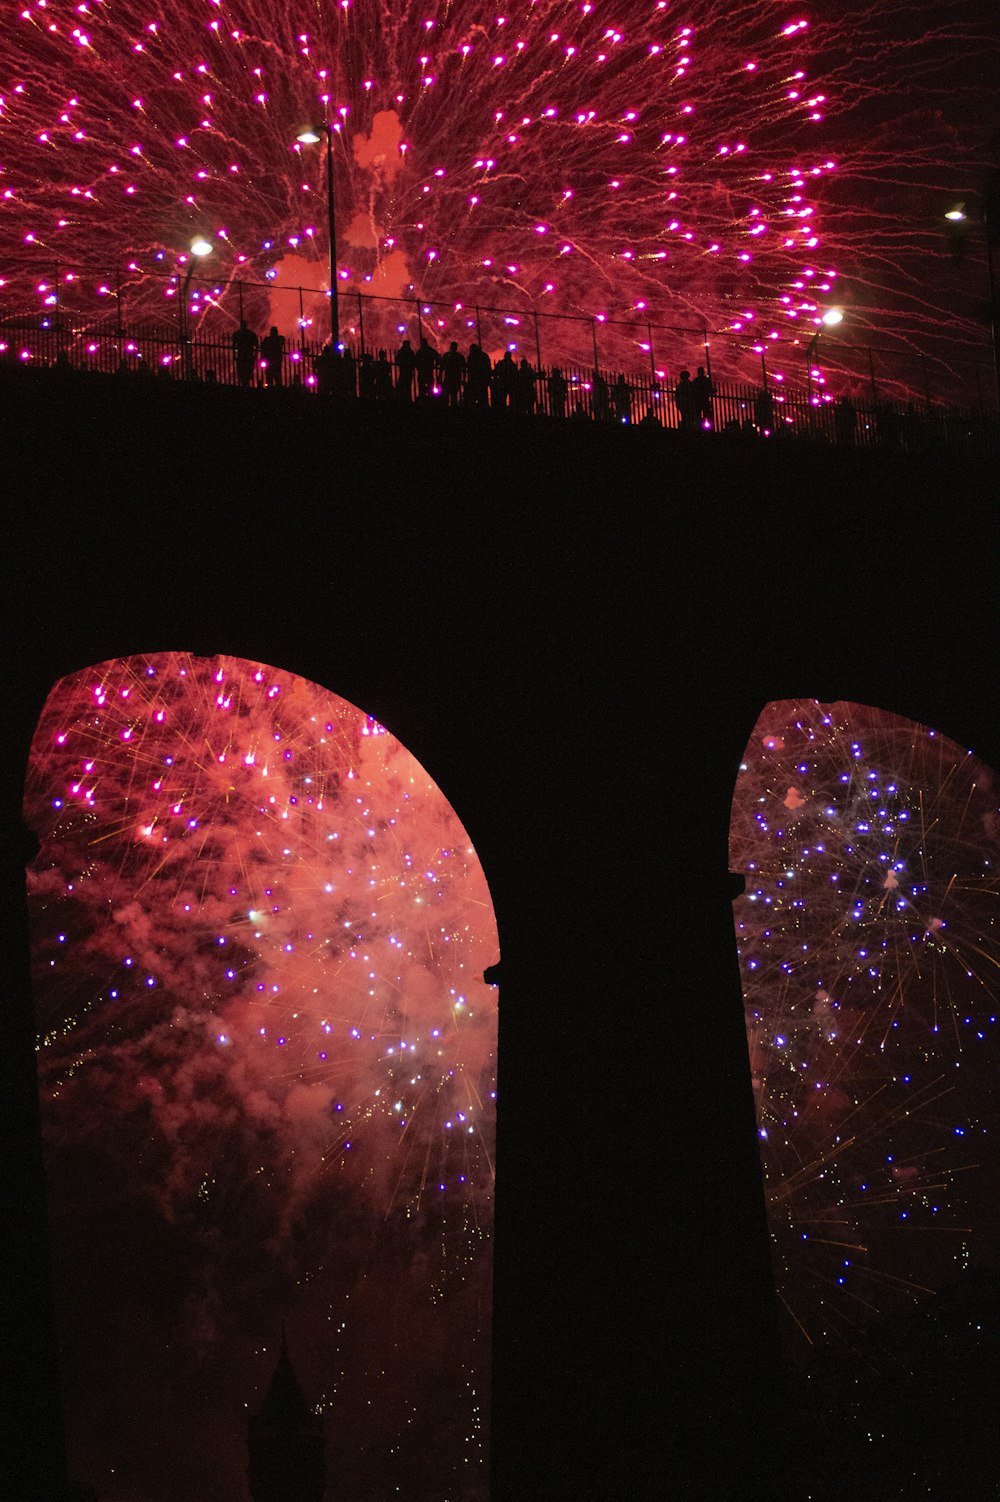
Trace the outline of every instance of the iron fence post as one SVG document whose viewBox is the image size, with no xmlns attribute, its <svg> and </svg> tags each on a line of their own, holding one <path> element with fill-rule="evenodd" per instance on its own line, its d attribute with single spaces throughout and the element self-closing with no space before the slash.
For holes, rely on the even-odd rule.
<svg viewBox="0 0 1000 1502">
<path fill-rule="evenodd" d="M 304 369 L 305 351 L 305 326 L 304 311 L 303 290 L 300 284 L 298 288 L 299 314 L 299 324 L 300 334 L 299 338 L 300 348 L 300 356 Z"/>
</svg>

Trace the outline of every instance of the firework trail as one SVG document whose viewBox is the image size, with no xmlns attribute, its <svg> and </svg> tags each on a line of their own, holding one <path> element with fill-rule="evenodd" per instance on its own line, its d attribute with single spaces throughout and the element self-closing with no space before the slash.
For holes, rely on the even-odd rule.
<svg viewBox="0 0 1000 1502">
<path fill-rule="evenodd" d="M 385 1395 L 379 1418 L 363 1420 L 371 1444 L 416 1419 L 422 1358 L 461 1368 L 465 1403 L 455 1410 L 482 1465 L 482 1398 L 488 1366 L 488 1300 L 495 1108 L 496 1002 L 482 969 L 497 958 L 496 929 L 484 876 L 462 827 L 429 777 L 391 735 L 349 704 L 297 677 L 236 659 L 167 654 L 108 663 L 64 679 L 51 694 L 34 741 L 25 810 L 42 843 L 29 880 L 41 1084 L 56 1243 L 66 1303 L 93 1308 L 101 1280 L 83 1243 L 135 1239 L 156 1262 L 135 1222 L 144 1218 L 179 1243 L 170 1257 L 188 1269 L 190 1285 L 173 1317 L 195 1347 L 219 1358 L 236 1331 L 271 1340 L 284 1308 L 307 1316 L 319 1349 L 323 1402 L 341 1410 L 376 1361 Z M 97 1230 L 77 1192 L 105 1209 Z"/>
<path fill-rule="evenodd" d="M 93 306 L 116 292 L 108 273 L 117 266 L 129 315 L 163 309 L 177 290 L 148 276 L 179 271 L 193 232 L 212 234 L 218 249 L 193 315 L 203 318 L 234 279 L 274 275 L 277 284 L 322 286 L 327 262 L 322 152 L 294 144 L 299 129 L 318 118 L 334 122 L 342 289 L 508 307 L 525 299 L 558 312 L 729 330 L 748 353 L 812 329 L 824 305 L 855 297 L 859 316 L 878 328 L 892 312 L 904 343 L 930 321 L 956 335 L 955 311 L 912 286 L 889 191 L 961 170 L 975 158 L 959 127 L 927 125 L 944 98 L 967 125 L 989 84 L 966 76 L 964 64 L 990 48 L 989 29 L 961 16 L 944 27 L 910 5 L 799 8 L 762 2 L 537 0 L 494 12 L 441 4 L 381 6 L 369 0 L 259 7 L 242 0 L 194 0 L 163 10 L 130 0 L 31 0 L 3 16 L 0 248 L 9 264 L 7 302 L 22 308 L 55 296 Z M 921 104 L 901 133 L 886 123 L 908 90 Z M 94 276 L 64 271 L 56 282 L 56 265 L 93 267 Z M 545 331 L 551 355 L 561 337 L 554 325 Z M 846 251 L 849 283 L 837 271 Z M 856 118 L 865 144 L 850 139 Z"/>
<path fill-rule="evenodd" d="M 997 793 L 990 770 L 946 738 L 887 713 L 850 705 L 802 701 L 770 705 L 758 724 L 736 787 L 730 857 L 748 877 L 736 920 L 762 1155 L 778 1282 L 792 1349 L 852 1340 L 876 1314 L 939 1286 L 961 1268 L 989 1258 L 995 1233 L 997 1166 L 991 1139 L 1000 1029 L 1000 957 Z"/>
</svg>

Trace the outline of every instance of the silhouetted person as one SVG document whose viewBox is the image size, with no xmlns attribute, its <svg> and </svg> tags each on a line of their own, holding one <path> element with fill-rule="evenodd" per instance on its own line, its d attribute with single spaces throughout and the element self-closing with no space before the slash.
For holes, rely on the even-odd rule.
<svg viewBox="0 0 1000 1502">
<path fill-rule="evenodd" d="M 554 367 L 548 379 L 549 403 L 550 416 L 557 418 L 564 418 L 566 413 L 566 403 L 569 387 L 559 367 Z"/>
<path fill-rule="evenodd" d="M 616 420 L 622 423 L 631 423 L 632 417 L 632 391 L 624 375 L 620 373 L 617 377 L 612 389 L 611 396 L 614 413 Z"/>
<path fill-rule="evenodd" d="M 492 367 L 491 359 L 482 349 L 477 341 L 471 345 L 467 361 L 467 376 L 466 399 L 469 406 L 487 406 L 489 402 L 489 395 Z"/>
<path fill-rule="evenodd" d="M 360 398 L 373 401 L 375 393 L 375 383 L 374 360 L 369 351 L 363 351 L 358 361 L 358 387 Z"/>
<path fill-rule="evenodd" d="M 875 410 L 876 422 L 876 431 L 880 444 L 892 448 L 899 448 L 902 437 L 902 419 L 898 411 L 892 405 L 879 403 Z"/>
<path fill-rule="evenodd" d="M 854 443 L 856 428 L 856 414 L 854 406 L 849 397 L 845 393 L 837 399 L 834 408 L 834 421 L 835 437 L 838 444 L 850 445 Z"/>
<path fill-rule="evenodd" d="M 591 403 L 594 420 L 599 421 L 607 421 L 611 413 L 609 388 L 607 382 L 600 371 L 595 369 L 593 373 L 591 392 Z"/>
<path fill-rule="evenodd" d="M 526 357 L 521 360 L 517 370 L 514 388 L 514 408 L 517 415 L 528 416 L 534 414 L 536 397 L 536 373 Z"/>
<path fill-rule="evenodd" d="M 396 393 L 401 400 L 411 401 L 413 393 L 413 380 L 415 369 L 415 354 L 408 338 L 401 343 L 396 355 L 397 378 Z"/>
<path fill-rule="evenodd" d="M 571 414 L 570 421 L 590 421 L 590 416 L 582 402 L 578 402 Z"/>
<path fill-rule="evenodd" d="M 249 388 L 252 384 L 259 354 L 259 342 L 257 334 L 241 319 L 239 327 L 233 332 L 232 345 L 238 384 L 244 388 Z"/>
<path fill-rule="evenodd" d="M 271 326 L 269 333 L 260 343 L 260 353 L 265 363 L 264 377 L 266 387 L 278 387 L 282 385 L 285 347 L 285 338 L 279 332 L 276 326 Z"/>
<path fill-rule="evenodd" d="M 314 359 L 314 371 L 316 376 L 318 392 L 322 397 L 330 397 L 335 393 L 336 369 L 338 358 L 332 342 L 327 341 L 323 346 L 320 352 Z"/>
<path fill-rule="evenodd" d="M 426 340 L 422 336 L 414 358 L 417 377 L 417 387 L 418 399 L 425 400 L 432 395 L 438 362 L 436 353 Z"/>
<path fill-rule="evenodd" d="M 491 379 L 491 402 L 494 409 L 507 410 L 512 407 L 517 380 L 517 369 L 511 350 L 507 348 L 503 357 L 493 368 Z"/>
<path fill-rule="evenodd" d="M 754 421 L 759 432 L 774 432 L 774 403 L 770 392 L 766 387 L 757 391 L 754 398 Z"/>
<path fill-rule="evenodd" d="M 391 398 L 393 390 L 392 369 L 385 349 L 380 349 L 375 362 L 374 371 L 374 394 L 376 400 L 382 402 L 387 401 Z"/>
<path fill-rule="evenodd" d="M 682 369 L 673 394 L 679 417 L 679 423 L 681 431 L 693 431 L 697 428 L 698 416 L 697 394 L 693 390 L 690 372 L 686 369 Z"/>
<path fill-rule="evenodd" d="M 704 367 L 698 365 L 695 378 L 690 382 L 695 406 L 696 426 L 700 428 L 713 427 L 713 414 L 712 399 L 714 395 L 714 387 L 712 381 L 707 375 Z"/>
<path fill-rule="evenodd" d="M 913 401 L 907 403 L 899 417 L 900 427 L 899 432 L 903 448 L 918 452 L 927 447 L 929 434 L 926 414 Z"/>
<path fill-rule="evenodd" d="M 456 341 L 452 341 L 448 350 L 441 360 L 442 384 L 446 405 L 455 407 L 459 403 L 466 378 L 467 366 L 466 358 L 459 349 Z"/>
<path fill-rule="evenodd" d="M 649 407 L 637 425 L 638 427 L 649 428 L 661 428 L 662 424 L 652 407 Z"/>
</svg>

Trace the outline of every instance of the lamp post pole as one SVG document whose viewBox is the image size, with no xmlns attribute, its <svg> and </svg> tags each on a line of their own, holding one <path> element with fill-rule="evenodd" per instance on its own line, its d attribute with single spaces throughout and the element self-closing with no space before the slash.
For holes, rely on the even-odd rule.
<svg viewBox="0 0 1000 1502">
<path fill-rule="evenodd" d="M 204 236 L 198 235 L 192 241 L 190 247 L 190 259 L 180 292 L 179 323 L 179 331 L 182 360 L 182 371 L 185 379 L 189 379 L 192 373 L 192 356 L 189 321 L 188 298 L 194 271 L 197 260 L 212 254 L 214 247 Z"/>
<path fill-rule="evenodd" d="M 327 185 L 327 204 L 329 248 L 330 294 L 331 328 L 332 343 L 335 349 L 339 342 L 339 307 L 337 279 L 335 209 L 333 171 L 333 127 L 327 122 L 324 127 L 327 140 L 327 158 L 326 163 Z"/>
<path fill-rule="evenodd" d="M 339 343 L 339 305 L 337 281 L 336 239 L 333 158 L 333 145 L 334 127 L 330 122 L 306 127 L 299 132 L 296 138 L 299 143 L 305 145 L 318 144 L 325 133 L 327 147 L 326 172 L 327 192 L 327 218 L 328 222 L 331 331 L 331 341 L 335 350 Z"/>
<path fill-rule="evenodd" d="M 1000 418 L 1000 325 L 997 279 L 994 263 L 994 249 L 1000 242 L 1000 172 L 994 171 L 988 177 L 980 196 L 979 206 L 985 241 L 985 255 L 989 296 L 990 328 L 997 402 L 997 414 Z M 961 257 L 964 251 L 959 225 L 967 224 L 968 216 L 963 202 L 944 213 L 959 238 L 952 241 L 952 249 L 956 257 Z"/>
<path fill-rule="evenodd" d="M 994 263 L 994 245 L 1000 238 L 1000 225 L 995 220 L 997 216 L 997 205 L 983 202 L 982 211 L 985 234 L 985 248 L 990 304 L 990 322 L 997 404 L 997 415 L 1000 420 L 1000 337 L 997 281 Z M 1000 190 L 994 189 L 994 197 L 1000 201 Z"/>
<path fill-rule="evenodd" d="M 810 422 L 811 418 L 813 399 L 812 364 L 816 354 L 820 338 L 823 331 L 821 326 L 815 332 L 807 348 L 806 359 L 807 393 L 807 402 L 810 414 Z"/>
<path fill-rule="evenodd" d="M 817 356 L 819 343 L 821 336 L 826 329 L 835 327 L 843 321 L 843 312 L 838 308 L 829 308 L 822 315 L 816 330 L 807 348 L 806 356 L 807 400 L 810 411 L 810 421 L 812 420 L 813 396 L 812 363 Z"/>
<path fill-rule="evenodd" d="M 179 338 L 182 380 L 190 380 L 192 373 L 192 362 L 191 343 L 189 331 L 188 299 L 195 266 L 195 261 L 192 255 L 181 287 L 179 315 L 180 334 Z"/>
<path fill-rule="evenodd" d="M 994 261 L 994 251 L 1000 243 L 1000 170 L 995 168 L 987 174 L 979 195 L 979 206 L 985 241 L 985 254 L 989 295 L 990 328 L 997 402 L 997 416 L 1000 420 L 1000 307 L 998 303 L 997 276 Z"/>
</svg>

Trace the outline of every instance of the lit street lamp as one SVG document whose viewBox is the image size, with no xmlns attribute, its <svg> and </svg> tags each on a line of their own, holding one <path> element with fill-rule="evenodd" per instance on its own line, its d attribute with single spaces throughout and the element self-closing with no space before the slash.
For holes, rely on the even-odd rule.
<svg viewBox="0 0 1000 1502">
<path fill-rule="evenodd" d="M 325 132 L 327 147 L 326 160 L 330 290 L 331 331 L 332 344 L 336 348 L 339 342 L 339 310 L 337 280 L 335 212 L 333 176 L 333 126 L 328 123 L 304 128 L 297 136 L 297 141 L 304 145 L 318 144 Z"/>
<path fill-rule="evenodd" d="M 1000 241 L 1000 175 L 993 173 L 980 200 L 980 211 L 985 234 L 985 247 L 990 306 L 990 321 L 998 410 L 1000 417 L 1000 337 L 996 274 L 994 264 L 994 248 Z M 962 252 L 962 233 L 959 227 L 969 222 L 964 203 L 958 203 L 945 213 L 944 218 L 952 225 L 953 251 L 959 257 Z"/>
<path fill-rule="evenodd" d="M 198 235 L 192 240 L 189 248 L 191 257 L 181 291 L 181 312 L 180 316 L 181 340 L 185 350 L 185 365 L 190 366 L 190 341 L 188 329 L 188 296 L 197 260 L 205 258 L 213 253 L 214 245 L 203 236 Z"/>
</svg>

